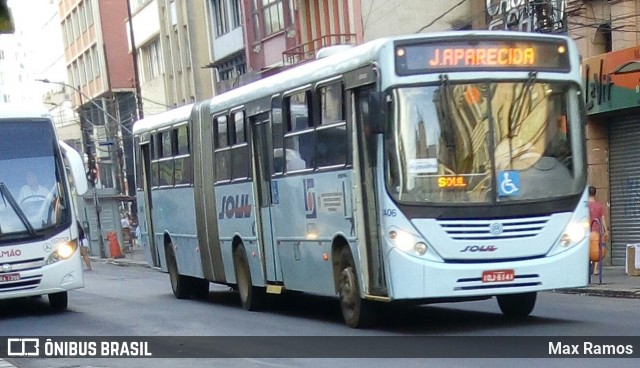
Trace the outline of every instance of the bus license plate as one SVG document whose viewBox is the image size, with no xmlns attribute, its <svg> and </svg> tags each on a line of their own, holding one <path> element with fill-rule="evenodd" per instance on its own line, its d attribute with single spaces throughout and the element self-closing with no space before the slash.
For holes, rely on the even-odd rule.
<svg viewBox="0 0 640 368">
<path fill-rule="evenodd" d="M 14 273 L 10 274 L 0 274 L 0 282 L 3 282 L 16 281 L 20 280 L 20 274 L 18 273 Z"/>
<path fill-rule="evenodd" d="M 482 275 L 482 283 L 501 282 L 507 282 L 515 280 L 515 275 L 514 270 L 495 270 L 493 271 L 484 271 Z"/>
</svg>

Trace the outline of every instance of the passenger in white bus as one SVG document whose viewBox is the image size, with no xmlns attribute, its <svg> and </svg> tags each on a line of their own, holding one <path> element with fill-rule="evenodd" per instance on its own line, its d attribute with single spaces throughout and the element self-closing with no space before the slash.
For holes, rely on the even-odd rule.
<svg viewBox="0 0 640 368">
<path fill-rule="evenodd" d="M 40 184 L 36 175 L 32 172 L 28 172 L 26 176 L 26 183 L 21 189 L 18 196 L 18 203 L 30 202 L 37 201 L 44 201 L 49 194 L 49 190 L 45 187 Z"/>
</svg>

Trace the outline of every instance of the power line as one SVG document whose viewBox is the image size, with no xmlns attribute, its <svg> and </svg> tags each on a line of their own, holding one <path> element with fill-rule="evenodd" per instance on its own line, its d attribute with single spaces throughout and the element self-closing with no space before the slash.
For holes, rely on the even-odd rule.
<svg viewBox="0 0 640 368">
<path fill-rule="evenodd" d="M 461 1 L 431 21 L 431 22 L 424 26 L 416 32 L 414 33 L 419 33 L 428 28 L 457 8 L 467 1 L 468 0 L 461 0 Z"/>
</svg>

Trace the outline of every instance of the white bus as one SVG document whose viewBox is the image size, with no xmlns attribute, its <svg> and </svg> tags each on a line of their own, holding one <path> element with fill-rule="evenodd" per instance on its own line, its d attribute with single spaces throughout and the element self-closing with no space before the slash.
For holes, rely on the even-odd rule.
<svg viewBox="0 0 640 368">
<path fill-rule="evenodd" d="M 88 189 L 82 159 L 78 152 L 63 142 L 58 140 L 51 116 L 46 108 L 26 107 L 0 103 L 0 187 L 0 299 L 7 299 L 43 295 L 47 294 L 53 310 L 65 310 L 69 302 L 67 291 L 84 286 L 75 209 L 67 169 L 71 171 L 77 195 L 81 195 Z"/>
<path fill-rule="evenodd" d="M 485 299 L 496 296 L 501 311 L 508 317 L 527 317 L 534 308 L 537 291 L 587 285 L 588 220 L 583 97 L 578 51 L 570 38 L 552 35 L 475 31 L 415 35 L 378 40 L 299 66 L 202 102 L 140 121 L 133 127 L 138 147 L 138 203 L 151 261 L 169 273 L 174 293 L 179 298 L 207 295 L 209 282 L 237 286 L 244 309 L 258 309 L 266 294 L 293 290 L 323 295 L 338 295 L 346 324 L 356 328 L 371 321 L 373 301 L 429 303 Z"/>
</svg>

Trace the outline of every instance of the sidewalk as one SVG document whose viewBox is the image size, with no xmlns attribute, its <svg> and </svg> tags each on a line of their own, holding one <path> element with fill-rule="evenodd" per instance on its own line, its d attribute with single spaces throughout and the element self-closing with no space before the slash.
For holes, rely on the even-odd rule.
<svg viewBox="0 0 640 368">
<path fill-rule="evenodd" d="M 602 284 L 600 284 L 599 276 L 591 275 L 591 282 L 587 287 L 558 290 L 555 292 L 571 294 L 577 294 L 593 296 L 613 297 L 622 298 L 640 298 L 640 276 L 628 276 L 625 272 L 625 266 L 610 266 L 603 267 L 602 276 Z"/>
<path fill-rule="evenodd" d="M 126 266 L 151 267 L 146 260 L 142 247 L 132 247 L 123 251 L 124 258 L 111 258 L 101 259 L 98 257 L 90 257 L 93 262 L 102 262 L 116 265 L 121 266 Z"/>
</svg>

